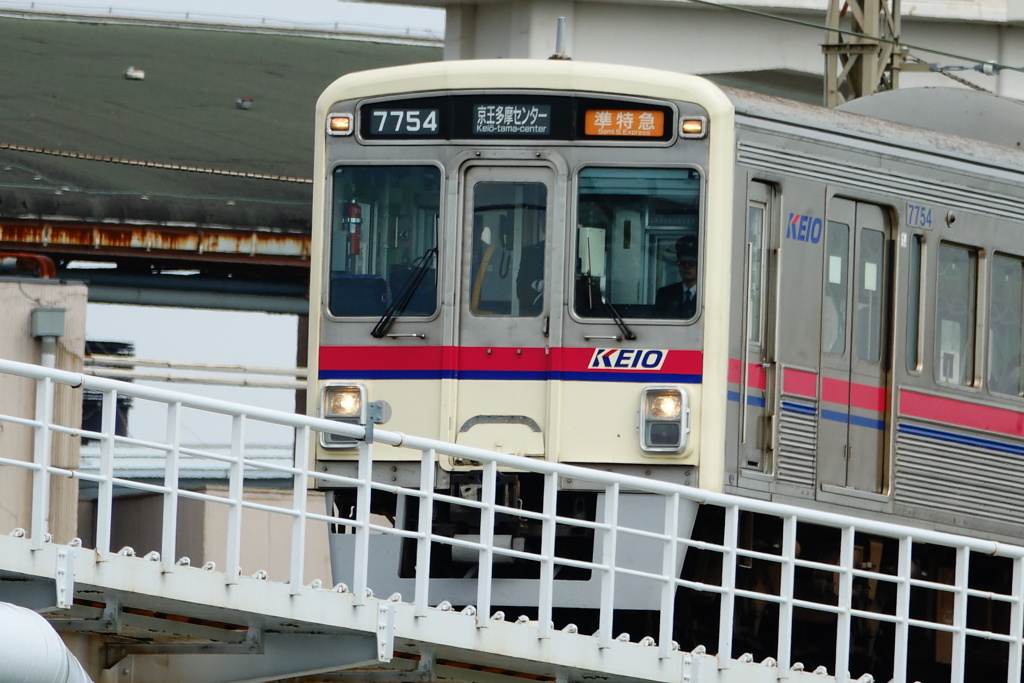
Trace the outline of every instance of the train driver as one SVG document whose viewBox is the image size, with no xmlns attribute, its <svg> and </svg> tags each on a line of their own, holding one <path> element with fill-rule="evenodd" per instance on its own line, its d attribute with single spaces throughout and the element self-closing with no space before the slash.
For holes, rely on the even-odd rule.
<svg viewBox="0 0 1024 683">
<path fill-rule="evenodd" d="M 681 281 L 659 288 L 656 293 L 655 309 L 659 317 L 667 317 L 683 319 L 692 318 L 696 313 L 698 245 L 696 235 L 685 235 L 677 240 L 675 244 L 676 261 Z"/>
</svg>

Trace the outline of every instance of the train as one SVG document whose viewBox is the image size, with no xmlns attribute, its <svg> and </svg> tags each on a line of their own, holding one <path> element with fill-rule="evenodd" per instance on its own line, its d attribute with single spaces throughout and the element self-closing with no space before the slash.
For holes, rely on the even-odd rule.
<svg viewBox="0 0 1024 683">
<path fill-rule="evenodd" d="M 348 74 L 330 85 L 317 102 L 309 336 L 309 412 L 329 419 L 365 424 L 368 406 L 385 399 L 392 413 L 386 428 L 455 443 L 706 489 L 1018 543 L 1024 515 L 1024 276 L 1024 155 L 1019 148 L 720 86 L 702 77 L 654 69 L 566 60 L 507 59 L 420 64 Z M 311 448 L 309 467 L 342 476 L 356 475 L 356 442 L 324 435 Z M 479 496 L 479 474 L 472 461 L 437 460 L 436 489 L 458 499 Z M 401 589 L 413 560 L 398 539 L 373 537 L 381 581 Z M 374 472 L 381 480 L 417 484 L 421 454 L 396 447 L 375 455 Z M 558 501 L 572 514 L 594 519 L 603 505 L 600 492 L 563 479 Z M 539 482 L 512 472 L 500 481 L 499 499 L 531 510 L 539 506 Z M 458 552 L 434 558 L 431 570 L 453 595 L 472 596 Z M 558 608 L 580 609 L 593 600 L 593 582 L 582 576 L 556 597 Z M 865 567 L 883 568 L 894 554 L 888 540 L 866 539 L 861 548 Z M 949 556 L 921 550 L 916 571 L 936 577 L 955 570 Z M 680 520 L 680 533 L 709 534 L 714 510 L 693 509 Z M 447 535 L 480 533 L 455 510 L 431 522 Z M 536 531 L 522 521 L 494 533 L 510 547 L 530 542 Z M 355 502 L 354 488 L 325 487 L 330 507 L 344 517 Z M 778 529 L 751 519 L 750 547 L 778 543 Z M 401 525 L 410 511 L 382 494 L 374 510 Z M 808 557 L 836 552 L 825 536 L 804 543 Z M 619 515 L 638 519 L 651 512 L 642 495 Z M 500 569 L 509 586 L 532 577 L 511 565 Z M 699 617 L 680 618 L 693 632 L 679 637 L 701 638 Z M 561 539 L 564 547 L 588 553 L 587 539 Z M 346 533 L 332 537 L 332 552 L 346 553 Z M 993 581 L 1012 581 L 1011 568 L 992 569 Z M 680 560 L 679 572 L 702 572 L 697 563 Z M 656 606 L 637 594 L 637 613 Z M 530 600 L 510 589 L 508 605 Z"/>
</svg>

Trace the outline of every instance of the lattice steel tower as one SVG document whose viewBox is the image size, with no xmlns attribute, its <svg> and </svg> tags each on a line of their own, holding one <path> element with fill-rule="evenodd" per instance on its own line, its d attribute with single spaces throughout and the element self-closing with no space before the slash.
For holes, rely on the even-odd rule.
<svg viewBox="0 0 1024 683">
<path fill-rule="evenodd" d="M 898 75 L 904 59 L 904 52 L 898 46 L 900 31 L 900 0 L 829 0 L 826 43 L 822 47 L 826 62 L 825 75 L 825 105 L 831 108 L 850 100 L 898 87 Z"/>
</svg>

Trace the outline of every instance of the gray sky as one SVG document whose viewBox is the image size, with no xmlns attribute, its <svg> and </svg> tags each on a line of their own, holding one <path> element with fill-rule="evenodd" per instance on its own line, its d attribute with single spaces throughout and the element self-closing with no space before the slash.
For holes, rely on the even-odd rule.
<svg viewBox="0 0 1024 683">
<path fill-rule="evenodd" d="M 86 337 L 91 340 L 129 342 L 135 345 L 135 357 L 140 359 L 257 367 L 294 368 L 296 364 L 297 316 L 250 312 L 107 304 L 88 304 L 86 321 Z M 218 399 L 290 412 L 295 408 L 294 392 L 290 390 L 230 387 L 195 384 L 172 384 L 160 382 L 139 383 Z M 225 420 L 189 413 L 183 423 L 187 444 L 223 445 L 231 440 Z M 164 410 L 144 401 L 137 401 L 132 407 L 129 422 L 131 433 L 134 437 L 160 440 L 164 432 Z M 273 437 L 257 432 L 256 441 L 276 441 Z"/>
</svg>

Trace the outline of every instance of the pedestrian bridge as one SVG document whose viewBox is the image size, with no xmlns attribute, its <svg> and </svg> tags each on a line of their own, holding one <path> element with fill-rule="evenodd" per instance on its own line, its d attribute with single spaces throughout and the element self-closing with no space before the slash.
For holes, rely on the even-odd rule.
<svg viewBox="0 0 1024 683">
<path fill-rule="evenodd" d="M 0 532 L 0 599 L 44 614 L 97 683 L 185 681 L 495 681 L 720 683 L 889 681 L 904 683 L 914 632 L 939 631 L 948 645 L 950 682 L 972 681 L 967 639 L 995 640 L 1008 652 L 1005 681 L 1020 682 L 1024 634 L 1024 548 L 833 515 L 453 445 L 376 429 L 367 434 L 359 427 L 2 360 L 0 382 L 5 387 L 34 385 L 34 405 L 7 407 L 0 417 L 0 487 L 23 484 L 23 504 L 0 505 L 16 522 Z M 398 529 L 370 513 L 369 491 L 380 490 L 403 496 L 428 520 L 437 497 L 429 475 L 418 489 L 370 480 L 373 450 L 399 445 L 421 451 L 424 463 L 446 454 L 479 462 L 484 473 L 482 501 L 475 503 L 483 520 L 512 512 L 493 501 L 497 472 L 510 469 L 597 482 L 609 501 L 595 522 L 556 515 L 555 486 L 537 517 L 544 525 L 540 553 L 495 546 L 484 523 L 480 539 L 444 538 L 428 528 Z M 476 598 L 471 605 L 430 602 L 429 552 L 435 544 L 457 545 L 478 556 Z M 595 632 L 584 633 L 552 607 L 557 566 L 589 568 L 600 580 Z M 375 534 L 391 534 L 417 545 L 412 594 L 375 595 L 370 540 Z M 224 509 L 222 564 L 178 554 L 180 507 L 191 500 Z M 112 548 L 114 516 L 116 498 L 144 494 L 160 500 L 158 548 Z M 350 479 L 305 470 L 307 444 L 317 430 L 361 439 L 359 477 Z M 500 582 L 489 581 L 494 560 L 503 553 L 538 564 L 532 615 L 503 612 Z M 641 570 L 616 551 L 617 543 L 638 537 L 658 551 L 661 567 L 674 568 L 679 553 L 700 551 L 722 568 L 704 583 L 665 572 Z M 675 602 L 680 588 L 717 597 L 707 618 L 718 625 L 714 643 L 674 643 Z M 331 525 L 353 531 L 354 549 L 340 574 L 352 578 L 349 585 L 309 575 L 307 543 L 326 535 Z M 251 511 L 285 520 L 290 540 L 277 550 L 288 570 L 278 577 L 256 567 L 241 567 L 247 541 L 264 533 L 265 520 L 252 525 Z M 614 608 L 617 582 L 644 582 L 655 604 L 648 633 L 617 633 Z M 741 601 L 778 607 L 763 613 L 777 620 L 777 640 L 756 657 L 736 647 Z M 354 518 L 340 518 L 307 505 L 307 485 L 316 477 L 359 487 Z M 116 408 L 124 396 L 162 410 L 162 437 L 149 439 L 116 435 Z M 51 520 L 71 481 L 73 495 L 95 499 L 94 517 L 78 523 L 90 529 L 86 540 L 51 537 Z M 688 501 L 723 509 L 721 536 L 713 542 L 681 538 L 675 532 L 679 507 Z M 835 634 L 834 644 L 820 661 L 803 661 L 793 614 L 798 610 L 821 613 Z M 873 630 L 893 659 L 885 672 L 850 671 L 857 621 L 884 626 Z M 87 389 L 102 392 L 102 428 L 87 432 L 68 422 L 54 397 Z M 969 581 L 971 558 L 977 554 L 1001 556 L 1013 564 L 1013 586 L 1004 593 L 980 592 Z M 577 525 L 594 530 L 601 540 L 599 558 L 589 563 L 555 554 L 554 525 Z M 801 560 L 797 538 L 804 524 L 834 528 L 840 540 L 834 564 Z M 616 519 L 617 501 L 631 491 L 654 493 L 663 501 L 664 515 L 636 529 Z M 955 557 L 955 575 L 947 580 L 918 576 L 913 570 L 913 551 L 920 544 L 944 545 Z M 755 550 L 741 540 L 742 514 L 769 515 L 782 525 L 782 547 Z M 223 451 L 184 446 L 183 437 L 192 419 L 220 419 L 231 447 Z M 896 540 L 900 557 L 891 569 L 877 567 L 855 553 L 858 533 Z M 286 434 L 296 446 L 293 461 L 252 457 L 254 434 Z M 982 600 L 1010 614 L 1002 631 L 976 629 L 968 619 L 968 603 Z M 223 491 L 182 487 L 180 473 L 199 462 L 225 476 Z M 911 612 L 911 591 L 928 591 L 948 597 L 949 611 L 929 619 Z M 288 483 L 287 504 L 272 504 L 249 497 L 250 484 L 265 483 L 269 475 Z M 161 476 L 138 476 L 118 464 L 142 451 L 160 454 Z M 884 585 L 895 594 L 895 607 L 884 612 L 865 609 L 854 595 Z M 91 457 L 56 463 L 57 443 L 90 439 Z M 810 571 L 827 578 L 830 589 L 818 600 L 807 598 L 796 586 Z M 770 564 L 776 580 L 762 584 L 740 580 L 752 560 Z"/>
</svg>

